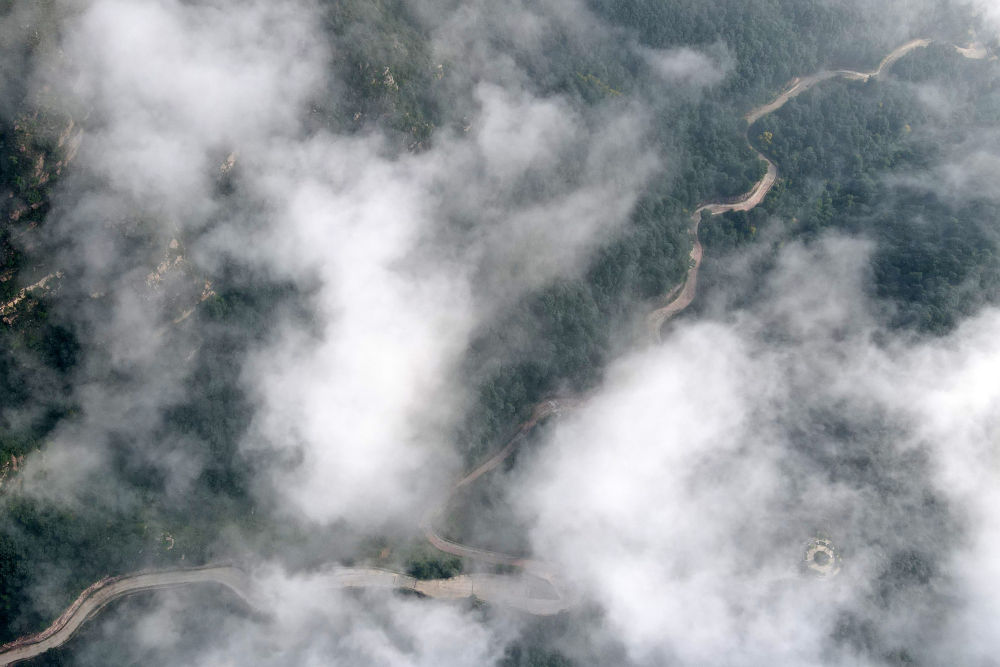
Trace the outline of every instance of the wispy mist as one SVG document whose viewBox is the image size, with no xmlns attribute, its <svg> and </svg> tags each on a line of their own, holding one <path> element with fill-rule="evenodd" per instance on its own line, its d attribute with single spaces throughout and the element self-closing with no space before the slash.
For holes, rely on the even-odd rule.
<svg viewBox="0 0 1000 667">
<path fill-rule="evenodd" d="M 554 281 L 579 279 L 652 188 L 667 189 L 685 157 L 670 154 L 670 99 L 685 103 L 718 89 L 736 70 L 732 43 L 652 49 L 574 0 L 498 4 L 420 0 L 399 9 L 400 31 L 427 41 L 419 78 L 437 113 L 432 122 L 409 110 L 373 117 L 327 99 L 356 84 L 391 96 L 409 88 L 394 63 L 365 57 L 406 51 L 388 38 L 360 57 L 348 44 L 375 30 L 360 9 L 350 39 L 334 39 L 330 5 L 316 1 L 91 0 L 60 16 L 60 38 L 40 56 L 28 87 L 82 128 L 80 151 L 55 193 L 43 240 L 31 242 L 63 275 L 52 312 L 75 322 L 84 360 L 67 381 L 75 406 L 23 472 L 23 494 L 62 509 L 85 506 L 96 512 L 143 506 L 149 498 L 112 469 L 151 479 L 175 509 L 213 469 L 211 436 L 179 428 L 196 379 L 213 387 L 204 400 L 243 411 L 229 456 L 247 476 L 234 494 L 305 542 L 314 534 L 393 537 L 392 548 L 418 534 L 421 520 L 448 496 L 466 453 L 454 435 L 477 395 L 462 367 L 472 341 L 506 309 Z M 731 309 L 727 296 L 747 285 L 714 286 L 701 315 L 673 323 L 662 345 L 633 350 L 613 362 L 580 406 L 553 420 L 551 433 L 520 453 L 506 492 L 528 536 L 531 557 L 548 563 L 580 605 L 568 614 L 559 648 L 582 663 L 723 665 L 925 663 L 987 664 L 994 654 L 990 625 L 998 610 L 1000 524 L 996 458 L 1000 314 L 987 307 L 946 336 L 921 337 L 887 325 L 890 305 L 871 296 L 873 239 L 827 232 L 805 242 L 782 239 L 795 221 L 776 220 L 764 247 L 733 253 L 722 276 L 746 281 L 751 259 L 772 253 L 751 306 Z M 133 632 L 138 660 L 166 661 L 179 650 L 190 664 L 302 664 L 468 665 L 497 663 L 530 622 L 505 611 L 374 591 L 335 592 L 321 570 L 291 572 L 287 561 L 317 563 L 316 554 L 286 560 L 281 530 L 255 536 L 249 509 L 218 536 L 246 556 L 267 613 L 217 611 L 218 635 L 195 648 L 180 649 L 187 599 L 170 594 L 105 622 L 103 633 Z M 938 164 L 886 176 L 882 182 L 940 193 L 942 198 L 995 197 L 996 138 L 985 122 L 963 133 Z M 906 84 L 933 123 L 921 139 L 940 142 L 950 119 L 981 97 L 954 98 L 932 80 Z M 830 539 L 842 560 L 840 575 L 823 579 L 802 571 L 805 549 L 816 538 Z M 614 89 L 616 72 L 558 67 L 553 61 L 610 52 L 642 91 Z M 217 314 L 236 307 L 216 293 L 235 275 L 244 299 L 271 299 L 243 329 Z M 873 44 L 920 24 L 909 10 Z M 222 367 L 204 365 L 208 348 L 229 350 Z M 566 78 L 592 83 L 591 100 L 568 85 Z M 1000 21 L 993 3 L 975 4 L 988 21 Z M 4 56 L 15 32 L 5 23 L 0 28 Z M 79 660 L 97 664 L 102 657 L 84 648 Z M 385 546 L 385 565 L 398 565 L 399 555 Z M 265 538 L 270 559 L 252 552 Z M 53 590 L 73 575 L 53 573 Z"/>
</svg>

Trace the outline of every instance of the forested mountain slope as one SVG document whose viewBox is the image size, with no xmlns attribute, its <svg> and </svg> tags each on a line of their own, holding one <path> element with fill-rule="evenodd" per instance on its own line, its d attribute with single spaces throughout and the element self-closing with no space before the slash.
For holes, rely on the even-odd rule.
<svg viewBox="0 0 1000 667">
<path fill-rule="evenodd" d="M 693 316 L 725 321 L 755 308 L 786 244 L 812 244 L 841 234 L 871 244 L 865 289 L 880 327 L 914 336 L 944 335 L 997 299 L 999 195 L 989 176 L 999 113 L 996 61 L 962 58 L 949 43 L 969 43 L 984 24 L 966 3 L 929 2 L 917 12 L 827 0 L 526 2 L 513 9 L 493 3 L 326 0 L 285 9 L 252 7 L 277 25 L 266 47 L 292 54 L 276 81 L 310 81 L 273 119 L 247 90 L 270 89 L 250 75 L 240 81 L 239 119 L 265 138 L 240 145 L 223 122 L 179 145 L 175 164 L 142 170 L 144 157 L 175 148 L 158 136 L 132 154 L 122 150 L 118 112 L 142 101 L 79 83 L 93 63 L 74 60 L 73 32 L 115 15 L 116 3 L 4 0 L 0 2 L 0 451 L 0 642 L 42 629 L 86 587 L 104 576 L 152 568 L 260 559 L 298 573 L 331 561 L 367 563 L 437 579 L 472 565 L 429 549 L 398 508 L 369 524 L 285 503 L 317 440 L 338 440 L 348 452 L 382 451 L 353 441 L 381 431 L 370 423 L 351 429 L 336 419 L 313 423 L 326 404 L 264 410 L 271 396 L 296 390 L 280 372 L 333 340 L 343 325 L 371 375 L 383 380 L 399 402 L 427 400 L 424 411 L 399 417 L 406 445 L 455 455 L 436 467 L 405 451 L 406 471 L 434 471 L 405 489 L 420 498 L 452 468 L 470 467 L 498 448 L 544 398 L 584 394 L 602 385 L 608 364 L 643 341 L 642 318 L 680 288 L 690 264 L 690 214 L 702 204 L 740 197 L 767 171 L 754 148 L 778 164 L 780 182 L 760 207 L 706 219 L 700 232 L 707 254 Z M 309 262 L 309 251 L 369 255 L 407 287 L 399 301 L 365 298 L 371 309 L 432 302 L 436 328 L 419 329 L 425 318 L 378 319 L 345 297 L 384 276 L 351 266 L 329 276 Z M 870 68 L 903 40 L 927 36 L 941 42 L 906 56 L 884 77 L 866 82 L 827 81 L 747 128 L 744 113 L 783 90 L 792 78 L 831 68 Z M 585 665 L 573 657 L 575 619 L 530 623 L 501 641 L 499 665 Z M 503 482 L 472 492 L 448 528 L 470 534 L 492 521 L 516 523 Z M 231 3 L 150 3 L 190 32 L 235 10 Z M 309 238 L 293 221 L 342 215 L 351 221 L 344 234 Z M 197 125 L 167 99 L 139 119 L 170 131 L 175 114 Z M 421 352 L 369 349 L 366 343 L 387 340 L 432 348 L 442 359 L 424 366 Z M 529 526 L 495 527 L 502 543 L 530 549 Z M 348 387 L 335 400 L 362 413 L 372 397 Z M 918 580 L 926 558 L 897 563 L 899 579 Z M 225 39 L 266 41 L 249 19 Z M 846 618 L 836 643 L 849 644 L 865 633 Z M 826 413 L 815 417 L 832 431 L 853 429 Z M 366 481 L 382 475 L 361 464 L 350 471 Z M 66 649 L 51 664 L 82 664 Z M 314 59 L 322 65 L 318 74 L 293 67 Z M 382 234 L 371 231 L 386 218 L 398 224 Z M 358 311 L 366 328 L 359 334 L 349 326 Z M 137 162 L 114 165 L 118 150 Z M 186 44 L 199 56 L 207 39 Z M 81 642 L 109 642 L 95 631 Z M 350 351 L 334 357 L 352 369 Z M 335 177 L 314 173 L 334 163 Z"/>
</svg>

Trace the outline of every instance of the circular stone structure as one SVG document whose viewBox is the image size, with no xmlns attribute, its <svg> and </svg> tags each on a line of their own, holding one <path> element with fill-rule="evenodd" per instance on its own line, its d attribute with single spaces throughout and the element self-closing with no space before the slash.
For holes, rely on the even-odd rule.
<svg viewBox="0 0 1000 667">
<path fill-rule="evenodd" d="M 840 572 L 840 559 L 830 540 L 823 538 L 815 538 L 809 542 L 806 549 L 803 562 L 804 567 L 810 573 L 822 577 L 832 577 Z"/>
</svg>

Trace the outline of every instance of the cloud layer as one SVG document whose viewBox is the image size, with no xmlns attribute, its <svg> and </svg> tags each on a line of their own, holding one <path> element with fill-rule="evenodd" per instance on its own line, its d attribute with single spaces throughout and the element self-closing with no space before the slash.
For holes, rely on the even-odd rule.
<svg viewBox="0 0 1000 667">
<path fill-rule="evenodd" d="M 1000 331 L 1000 314 L 986 311 L 946 340 L 913 343 L 898 341 L 874 325 L 861 288 L 867 251 L 863 243 L 834 239 L 810 250 L 790 245 L 783 253 L 762 306 L 726 322 L 681 325 L 660 347 L 615 363 L 606 387 L 577 415 L 568 416 L 524 477 L 521 508 L 531 522 L 536 553 L 553 559 L 582 593 L 604 609 L 611 634 L 621 639 L 639 664 L 832 664 L 883 661 L 907 651 L 977 662 L 990 655 L 981 621 L 995 612 L 990 594 L 999 581 L 986 556 L 996 543 L 995 460 L 997 391 L 987 379 L 998 362 L 991 341 Z M 827 580 L 806 577 L 800 567 L 808 540 L 820 536 L 832 539 L 845 558 L 840 576 Z"/>
<path fill-rule="evenodd" d="M 560 91 L 539 59 L 559 42 L 575 52 L 632 42 L 592 19 L 581 3 L 545 1 L 501 10 L 488 3 L 419 2 L 411 8 L 429 37 L 444 118 L 427 143 L 407 151 L 374 128 L 339 135 L 314 118 L 317 91 L 344 74 L 345 57 L 321 30 L 324 7 L 314 2 L 210 2 L 93 0 L 68 19 L 61 51 L 36 84 L 71 100 L 69 113 L 86 128 L 75 176 L 67 180 L 52 213 L 53 249 L 85 304 L 78 314 L 90 359 L 77 388 L 80 416 L 57 433 L 45 459 L 26 474 L 30 491 L 70 505 L 91 497 L 119 441 L 166 474 L 168 494 L 183 496 L 203 465 L 191 446 L 161 433 L 165 409 L 183 398 L 201 339 L 178 318 L 172 283 L 148 278 L 164 252 L 197 285 L 237 264 L 265 280 L 291 285 L 307 314 L 277 309 L 267 334 L 254 342 L 238 377 L 254 412 L 240 454 L 262 462 L 252 493 L 276 503 L 274 514 L 319 531 L 334 526 L 409 534 L 446 492 L 461 462 L 448 437 L 469 399 L 457 371 L 475 329 L 535 287 L 579 273 L 592 252 L 625 222 L 641 192 L 665 167 L 649 139 L 655 108 L 613 97 L 590 106 Z M 613 364 L 604 385 L 525 462 L 513 493 L 537 558 L 552 562 L 595 617 L 572 617 L 637 664 L 841 664 L 886 660 L 912 650 L 974 662 L 991 656 L 985 620 L 996 617 L 1000 571 L 991 559 L 1000 543 L 995 450 L 999 315 L 989 310 L 944 340 L 909 342 L 883 329 L 864 289 L 870 244 L 832 237 L 809 247 L 788 244 L 756 310 L 678 326 L 661 347 L 633 353 Z M 191 660 L 196 664 L 355 664 L 457 665 L 494 663 L 518 628 L 509 618 L 485 620 L 463 608 L 385 596 L 328 594 L 313 575 L 269 574 L 260 582 L 272 595 L 270 621 L 228 619 L 221 640 Z M 685 48 L 635 53 L 659 81 L 682 96 L 722 81 L 729 64 L 722 46 L 708 54 Z M 809 539 L 830 537 L 845 557 L 841 575 L 828 580 L 804 577 L 799 564 Z M 169 599 L 141 621 L 139 642 L 155 648 L 183 614 Z M 388 66 L 375 61 L 373 86 L 398 87 Z M 106 504 L 141 502 L 124 491 Z M 970 159 L 987 167 L 996 160 L 985 153 Z"/>
</svg>

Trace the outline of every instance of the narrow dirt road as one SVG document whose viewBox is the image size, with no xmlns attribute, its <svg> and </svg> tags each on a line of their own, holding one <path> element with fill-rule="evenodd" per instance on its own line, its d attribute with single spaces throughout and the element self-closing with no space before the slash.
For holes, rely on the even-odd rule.
<svg viewBox="0 0 1000 667">
<path fill-rule="evenodd" d="M 447 499 L 441 506 L 435 508 L 424 517 L 422 526 L 425 537 L 435 548 L 449 554 L 491 564 L 518 567 L 536 577 L 549 583 L 555 591 L 559 593 L 561 599 L 566 598 L 556 573 L 547 563 L 522 557 L 464 545 L 444 538 L 437 530 L 435 525 L 445 512 L 448 503 Z M 579 398 L 547 399 L 536 405 L 530 418 L 520 425 L 515 433 L 499 452 L 463 477 L 453 487 L 448 499 L 461 489 L 471 484 L 485 474 L 495 469 L 515 451 L 523 442 L 528 433 L 547 417 L 556 416 L 579 405 L 583 399 Z"/>
<path fill-rule="evenodd" d="M 924 48 L 933 42 L 929 39 L 915 39 L 898 47 L 882 60 L 876 69 L 868 72 L 857 72 L 849 70 L 832 70 L 822 71 L 806 77 L 793 79 L 790 86 L 773 100 L 750 111 L 745 117 L 749 126 L 761 118 L 774 112 L 782 107 L 791 99 L 810 89 L 818 83 L 834 78 L 846 78 L 850 80 L 866 81 L 871 78 L 877 77 L 907 54 L 918 48 Z"/>
<path fill-rule="evenodd" d="M 758 157 L 767 163 L 767 171 L 763 178 L 757 182 L 744 200 L 729 204 L 711 203 L 698 208 L 691 216 L 689 232 L 692 238 L 692 250 L 690 254 L 690 264 L 683 287 L 676 297 L 665 306 L 652 311 L 647 317 L 650 340 L 660 341 L 660 332 L 665 322 L 687 308 L 693 301 L 696 294 L 698 274 L 703 256 L 703 249 L 698 233 L 703 211 L 707 211 L 712 215 L 717 215 L 726 211 L 748 211 L 760 204 L 777 181 L 778 171 L 776 165 L 762 154 L 758 152 Z"/>
<path fill-rule="evenodd" d="M 753 147 L 747 137 L 748 144 L 767 165 L 767 174 L 737 203 L 709 203 L 697 209 L 692 216 L 689 231 L 693 238 L 693 247 L 690 255 L 691 263 L 683 288 L 674 300 L 649 314 L 647 318 L 649 338 L 659 342 L 662 328 L 665 322 L 687 308 L 695 297 L 698 274 L 703 256 L 703 249 L 698 237 L 702 211 L 707 211 L 713 216 L 729 211 L 748 211 L 760 204 L 777 181 L 778 172 L 777 165 Z M 822 71 L 809 76 L 793 79 L 789 86 L 773 100 L 753 109 L 744 116 L 749 127 L 762 118 L 780 109 L 790 100 L 822 82 L 835 78 L 843 78 L 856 81 L 865 81 L 879 76 L 904 56 L 916 49 L 928 47 L 935 40 L 927 39 L 914 39 L 896 48 L 882 60 L 876 69 L 868 72 L 859 72 L 848 70 L 834 70 Z M 961 47 L 952 45 L 958 53 L 969 59 L 986 59 L 990 53 L 980 45 Z"/>
</svg>

